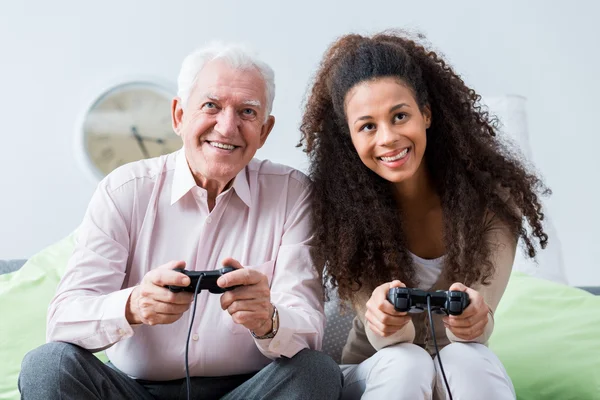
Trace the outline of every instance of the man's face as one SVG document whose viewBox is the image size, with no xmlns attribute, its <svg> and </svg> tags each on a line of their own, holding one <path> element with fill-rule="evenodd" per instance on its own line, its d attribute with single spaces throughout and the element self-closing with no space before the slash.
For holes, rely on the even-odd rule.
<svg viewBox="0 0 600 400">
<path fill-rule="evenodd" d="M 186 105 L 184 106 L 179 98 L 174 99 L 172 109 L 173 126 L 176 133 L 182 138 L 187 161 L 197 183 L 204 187 L 214 184 L 224 188 L 250 161 L 258 150 L 264 143 L 274 124 L 274 117 L 270 116 L 266 120 L 266 86 L 261 74 L 256 68 L 248 69 L 235 69 L 222 60 L 214 60 L 207 63 L 199 73 Z"/>
</svg>

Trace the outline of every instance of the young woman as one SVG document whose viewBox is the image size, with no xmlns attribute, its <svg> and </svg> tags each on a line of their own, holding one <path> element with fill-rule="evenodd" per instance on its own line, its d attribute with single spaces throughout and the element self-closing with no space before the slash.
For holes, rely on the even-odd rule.
<svg viewBox="0 0 600 400">
<path fill-rule="evenodd" d="M 548 239 L 542 228 L 543 213 L 538 195 L 549 191 L 496 136 L 495 121 L 479 105 L 479 98 L 439 55 L 401 33 L 389 32 L 369 37 L 348 34 L 335 42 L 325 54 L 311 90 L 302 123 L 303 143 L 311 161 L 310 174 L 315 185 L 314 216 L 318 243 L 314 258 L 325 261 L 328 281 L 336 288 L 341 299 L 351 301 L 357 312 L 342 358 L 345 381 L 344 398 L 403 399 L 444 398 L 477 399 L 515 399 L 514 388 L 500 361 L 486 346 L 494 326 L 493 315 L 508 282 L 519 236 L 523 239 L 529 256 L 535 257 L 537 241 L 544 248 Z M 433 315 L 433 326 L 445 377 L 438 363 L 427 311 L 419 314 L 398 313 L 386 297 L 392 287 L 464 291 L 471 302 L 460 316 Z"/>
</svg>

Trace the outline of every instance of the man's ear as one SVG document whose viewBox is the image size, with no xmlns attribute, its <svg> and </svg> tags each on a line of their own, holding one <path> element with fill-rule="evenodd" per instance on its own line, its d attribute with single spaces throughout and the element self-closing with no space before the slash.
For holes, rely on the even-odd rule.
<svg viewBox="0 0 600 400">
<path fill-rule="evenodd" d="M 432 120 L 432 116 L 431 109 L 429 104 L 427 104 L 423 107 L 423 110 L 422 114 L 424 117 L 426 128 L 427 129 L 431 126 Z"/>
<path fill-rule="evenodd" d="M 259 148 L 261 148 L 264 144 L 269 134 L 273 128 L 275 123 L 275 117 L 271 115 L 270 115 L 265 123 L 263 124 L 260 137 L 260 144 Z"/>
<path fill-rule="evenodd" d="M 172 126 L 175 133 L 179 136 L 181 136 L 180 132 L 182 128 L 183 110 L 183 105 L 182 101 L 179 97 L 175 97 L 172 101 L 171 114 L 172 122 Z"/>
</svg>

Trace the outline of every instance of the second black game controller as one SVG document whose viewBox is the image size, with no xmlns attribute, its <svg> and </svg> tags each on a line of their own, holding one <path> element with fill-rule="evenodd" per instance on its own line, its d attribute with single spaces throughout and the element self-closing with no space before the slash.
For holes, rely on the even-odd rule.
<svg viewBox="0 0 600 400">
<path fill-rule="evenodd" d="M 225 274 L 236 270 L 232 267 L 224 267 L 220 269 L 208 271 L 192 271 L 176 268 L 173 270 L 183 274 L 189 277 L 191 282 L 187 287 L 172 285 L 168 285 L 169 290 L 176 293 L 184 291 L 187 292 L 195 293 L 196 287 L 198 280 L 202 277 L 198 291 L 207 290 L 211 293 L 220 294 L 234 289 L 238 286 L 223 288 L 217 285 L 217 280 Z"/>
<path fill-rule="evenodd" d="M 388 301 L 393 304 L 396 311 L 401 312 L 418 313 L 427 310 L 427 298 L 430 297 L 431 311 L 437 314 L 456 315 L 460 315 L 467 308 L 470 303 L 468 294 L 460 291 L 439 291 L 429 292 L 418 289 L 408 288 L 391 288 L 388 293 Z"/>
</svg>

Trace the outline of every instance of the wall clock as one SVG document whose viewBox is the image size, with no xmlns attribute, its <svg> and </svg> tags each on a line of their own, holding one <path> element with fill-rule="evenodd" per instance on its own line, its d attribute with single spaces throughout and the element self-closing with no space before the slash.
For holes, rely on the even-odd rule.
<svg viewBox="0 0 600 400">
<path fill-rule="evenodd" d="M 173 131 L 171 121 L 171 102 L 176 93 L 166 86 L 152 81 L 139 80 L 120 83 L 112 86 L 100 94 L 85 112 L 80 130 L 78 143 L 79 151 L 83 155 L 84 162 L 96 178 L 102 178 L 119 166 L 137 160 L 155 157 L 173 152 L 182 147 L 182 141 Z"/>
</svg>

